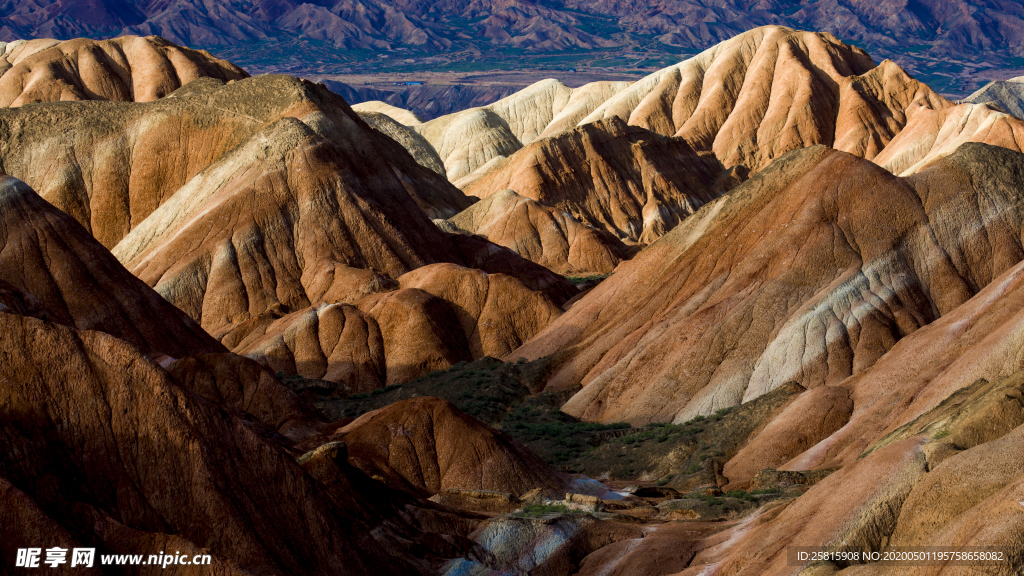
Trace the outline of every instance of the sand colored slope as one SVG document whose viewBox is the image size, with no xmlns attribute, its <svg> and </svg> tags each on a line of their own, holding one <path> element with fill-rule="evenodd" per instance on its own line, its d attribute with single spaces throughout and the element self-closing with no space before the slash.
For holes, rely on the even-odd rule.
<svg viewBox="0 0 1024 576">
<path fill-rule="evenodd" d="M 683 62 L 658 71 L 632 84 L 594 83 L 573 90 L 552 79 L 543 81 L 491 105 L 444 116 L 417 127 L 438 152 L 453 182 L 494 169 L 489 163 L 541 137 L 555 136 L 582 125 L 612 118 L 667 136 L 683 137 L 696 151 L 713 153 L 726 168 L 741 165 L 755 172 L 789 151 L 821 143 L 870 159 L 877 155 L 919 110 L 937 110 L 953 105 L 888 60 L 876 66 L 865 51 L 845 44 L 830 34 L 798 31 L 778 26 L 764 26 L 741 34 Z"/>
<path fill-rule="evenodd" d="M 444 116 L 415 127 L 435 148 L 445 165 L 449 179 L 454 182 L 473 173 L 494 159 L 509 155 L 534 140 L 554 125 L 570 128 L 607 98 L 626 87 L 626 82 L 600 82 L 573 89 L 556 80 L 547 79 L 485 107 L 475 108 Z"/>
<path fill-rule="evenodd" d="M 507 189 L 541 204 L 563 210 L 583 222 L 631 242 L 650 242 L 662 235 L 695 210 L 719 194 L 711 189 L 720 172 L 720 165 L 712 158 L 701 157 L 682 139 L 665 137 L 647 130 L 627 125 L 617 118 L 581 126 L 558 136 L 540 139 L 495 166 L 488 173 L 465 188 L 467 194 L 485 198 Z"/>
<path fill-rule="evenodd" d="M 78 100 L 103 100 L 144 102 L 159 99 L 197 78 L 208 77 L 224 81 L 239 80 L 249 76 L 245 71 L 229 62 L 215 58 L 207 52 L 177 46 L 157 36 L 123 36 L 115 39 L 98 41 L 82 38 L 60 42 L 49 39 L 38 39 L 7 46 L 4 55 L 0 59 L 0 106 L 20 106 L 27 103 Z"/>
<path fill-rule="evenodd" d="M 489 196 L 457 215 L 443 222 L 442 227 L 459 233 L 478 234 L 497 244 L 511 249 L 520 255 L 562 275 L 608 274 L 625 256 L 625 246 L 613 236 L 582 223 L 565 211 L 545 206 L 510 190 Z"/>
<path fill-rule="evenodd" d="M 924 173 L 912 180 L 897 179 L 872 163 L 822 147 L 795 152 L 702 210 L 626 264 L 537 337 L 510 356 L 542 357 L 556 350 L 570 351 L 550 386 L 557 388 L 582 382 L 585 386 L 564 408 L 584 418 L 607 421 L 679 420 L 755 398 L 791 380 L 808 388 L 836 384 L 869 368 L 901 339 L 958 307 L 1021 259 L 1021 203 L 1017 168 L 1024 157 L 1000 148 L 971 143 L 929 169 L 934 186 L 926 187 Z"/>
<path fill-rule="evenodd" d="M 281 118 L 296 119 L 370 169 L 379 171 L 381 187 L 405 189 L 421 207 L 435 217 L 447 217 L 466 207 L 470 202 L 440 177 L 422 168 L 390 139 L 369 130 L 342 99 L 320 86 L 282 76 L 262 76 L 225 85 L 212 78 L 198 79 L 169 97 L 148 103 L 85 102 L 51 103 L 28 107 L 0 110 L 0 132 L 3 136 L 0 159 L 4 171 L 30 184 L 47 200 L 79 221 L 105 246 L 112 247 L 195 176 Z"/>
<path fill-rule="evenodd" d="M 443 176 L 446 172 L 442 161 L 433 148 L 419 133 L 396 120 L 389 114 L 367 111 L 358 111 L 359 116 L 372 128 L 394 140 L 405 148 L 416 161 L 421 165 Z"/>
<path fill-rule="evenodd" d="M 582 123 L 613 116 L 663 134 L 683 137 L 699 150 L 713 151 L 727 168 L 741 163 L 751 170 L 758 170 L 786 152 L 815 144 L 826 144 L 871 159 L 906 124 L 908 107 L 915 102 L 927 108 L 942 108 L 950 104 L 889 61 L 877 67 L 863 50 L 845 45 L 829 34 L 802 32 L 770 25 L 741 34 L 677 65 L 655 73 L 607 100 Z"/>
<path fill-rule="evenodd" d="M 977 142 L 994 145 L 1021 152 L 1024 147 L 1024 121 L 993 109 L 986 104 L 964 104 L 939 110 L 923 109 L 914 113 L 912 119 L 907 125 L 873 161 L 898 175 L 910 175 L 923 169 L 936 160 L 952 153 L 961 145 L 967 142 Z"/>
</svg>

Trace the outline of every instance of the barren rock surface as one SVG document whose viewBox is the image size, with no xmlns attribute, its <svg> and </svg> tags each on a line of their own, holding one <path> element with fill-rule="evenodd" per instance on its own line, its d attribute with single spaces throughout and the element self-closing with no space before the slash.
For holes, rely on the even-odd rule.
<svg viewBox="0 0 1024 576">
<path fill-rule="evenodd" d="M 683 420 L 759 396 L 791 380 L 808 388 L 836 384 L 871 367 L 901 339 L 956 308 L 1021 259 L 1021 201 L 1017 193 L 1022 156 L 998 147 L 969 144 L 910 180 L 897 179 L 875 165 L 848 154 L 817 147 L 790 154 L 714 203 L 710 204 L 637 256 L 511 357 L 539 358 L 566 348 L 574 351 L 548 386 L 555 389 L 581 383 L 585 386 L 564 408 L 572 414 L 601 421 Z"/>
<path fill-rule="evenodd" d="M 569 213 L 555 208 L 551 208 L 518 194 L 511 189 L 489 196 L 443 223 L 442 227 L 460 233 L 477 234 L 555 272 L 565 275 L 608 274 L 623 258 L 627 248 L 613 236 L 580 222 Z"/>
<path fill-rule="evenodd" d="M 0 60 L 0 106 L 20 106 L 27 103 L 84 100 L 104 100 L 128 102 L 144 102 L 159 99 L 197 78 L 209 77 L 224 81 L 240 80 L 249 76 L 245 71 L 227 61 L 215 58 L 207 52 L 177 46 L 159 37 L 122 36 L 114 39 L 98 41 L 82 38 L 62 42 L 43 38 L 6 45 Z"/>
<path fill-rule="evenodd" d="M 700 157 L 683 139 L 667 137 L 628 125 L 616 118 L 579 127 L 557 136 L 540 139 L 499 163 L 483 176 L 464 188 L 467 194 L 483 198 L 510 189 L 545 206 L 551 206 L 567 212 L 582 222 L 611 233 L 625 241 L 648 243 L 661 236 L 698 208 L 719 195 L 713 188 L 722 168 L 713 158 Z"/>
</svg>

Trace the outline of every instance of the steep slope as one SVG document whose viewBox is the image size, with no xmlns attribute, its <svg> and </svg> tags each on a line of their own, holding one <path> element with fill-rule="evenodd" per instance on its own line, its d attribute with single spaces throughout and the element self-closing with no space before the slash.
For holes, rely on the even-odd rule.
<svg viewBox="0 0 1024 576">
<path fill-rule="evenodd" d="M 581 223 L 565 211 L 548 207 L 517 194 L 512 189 L 488 196 L 457 215 L 439 224 L 444 229 L 459 233 L 480 235 L 497 244 L 509 248 L 524 257 L 562 275 L 608 274 L 626 255 L 626 247 L 613 236 Z"/>
<path fill-rule="evenodd" d="M 382 188 L 405 189 L 423 210 L 435 217 L 449 216 L 467 207 L 470 202 L 441 178 L 419 166 L 391 140 L 371 132 L 342 99 L 319 86 L 284 76 L 264 76 L 226 84 L 211 78 L 198 79 L 169 97 L 148 103 L 84 102 L 50 103 L 28 107 L 0 110 L 0 165 L 5 172 L 25 181 L 56 207 L 71 215 L 109 249 L 198 174 L 224 158 L 228 152 L 246 142 L 256 147 L 257 135 L 282 118 L 297 118 L 313 132 L 345 151 L 359 169 L 376 173 L 372 181 Z"/>
<path fill-rule="evenodd" d="M 950 103 L 910 77 L 891 61 L 876 67 L 865 51 L 847 46 L 833 36 L 769 26 L 741 34 L 675 66 L 656 72 L 607 100 L 582 122 L 614 116 L 662 134 L 683 137 L 698 151 L 712 151 L 727 168 L 740 164 L 756 172 L 787 151 L 822 143 L 870 159 L 906 124 L 908 108 L 915 103 L 927 108 L 947 107 Z"/>
<path fill-rule="evenodd" d="M 318 302 L 346 302 L 387 283 L 382 275 L 395 277 L 427 263 L 456 260 L 444 237 L 423 214 L 394 176 L 385 160 L 363 157 L 349 146 L 343 148 L 317 135 L 309 126 L 291 117 L 275 122 L 199 174 L 114 247 L 114 253 L 134 273 L 198 321 L 216 338 L 224 338 L 231 330 L 274 309 L 297 310 Z"/>
<path fill-rule="evenodd" d="M 504 434 L 494 430 L 464 414 L 450 403 L 436 398 L 424 397 L 394 403 L 382 409 L 365 414 L 336 432 L 332 437 L 345 442 L 348 447 L 350 462 L 365 473 L 386 478 L 389 482 L 426 497 L 445 490 L 480 490 L 504 492 L 519 496 L 538 487 L 562 497 L 571 482 L 569 477 L 558 472 L 530 451 Z"/>
<path fill-rule="evenodd" d="M 492 170 L 497 160 L 542 136 L 555 136 L 573 128 L 604 119 L 616 118 L 663 135 L 682 137 L 698 152 L 713 153 L 727 168 L 741 165 L 755 172 L 788 151 L 821 143 L 870 159 L 879 153 L 918 110 L 937 110 L 952 105 L 888 60 L 877 67 L 865 51 L 847 45 L 828 34 L 804 32 L 776 26 L 766 26 L 738 35 L 680 63 L 654 73 L 634 83 L 594 83 L 573 90 L 554 80 L 542 81 L 486 107 L 472 109 L 436 119 L 416 127 L 435 148 L 447 168 L 449 179 L 462 187 Z"/>
<path fill-rule="evenodd" d="M 0 278 L 18 291 L 30 296 L 38 308 L 35 315 L 82 330 L 99 330 L 126 340 L 146 353 L 163 353 L 174 357 L 225 351 L 196 322 L 168 303 L 148 286 L 133 276 L 76 222 L 49 204 L 23 183 L 9 176 L 0 175 Z"/>
<path fill-rule="evenodd" d="M 0 62 L 0 106 L 18 106 L 28 103 L 77 100 L 150 101 L 161 98 L 197 78 L 208 77 L 224 81 L 239 80 L 249 76 L 244 70 L 226 61 L 215 58 L 207 52 L 180 47 L 158 37 L 123 36 L 115 39 L 99 41 L 79 39 L 62 42 L 46 39 L 38 39 L 7 46 Z"/>
<path fill-rule="evenodd" d="M 912 119 L 907 125 L 873 161 L 897 175 L 910 175 L 926 167 L 936 160 L 954 152 L 961 145 L 967 142 L 977 142 L 999 146 L 1020 152 L 1024 146 L 1024 121 L 994 110 L 985 104 L 964 104 L 940 110 L 922 110 L 914 114 Z"/>
<path fill-rule="evenodd" d="M 951 311 L 1021 259 L 1021 199 L 1017 193 L 1024 156 L 996 147 L 969 143 L 913 180 L 899 180 L 871 163 L 842 152 L 816 147 L 791 153 L 688 220 L 626 264 L 537 337 L 509 357 L 538 358 L 562 350 L 561 368 L 548 386 L 561 389 L 581 382 L 585 385 L 563 408 L 569 413 L 593 420 L 642 422 L 684 419 L 752 399 L 793 380 L 807 388 L 835 384 L 870 367 L 902 338 Z M 926 174 L 947 185 L 926 187 Z"/>
<path fill-rule="evenodd" d="M 624 240 L 632 242 L 650 242 L 662 235 L 699 207 L 717 196 L 712 187 L 722 169 L 717 162 L 700 156 L 682 139 L 664 137 L 644 129 L 628 126 L 616 117 L 582 126 L 558 136 L 541 139 L 494 165 L 486 174 L 464 188 L 467 194 L 485 198 L 508 189 L 543 205 L 558 208 L 589 225 L 607 231 Z"/>
<path fill-rule="evenodd" d="M 0 310 L 34 317 L 86 331 L 103 332 L 117 337 L 163 365 L 185 387 L 202 396 L 247 412 L 275 430 L 293 423 L 299 436 L 306 434 L 314 418 L 295 396 L 261 366 L 250 360 L 230 354 L 195 322 L 130 273 L 74 220 L 54 208 L 23 183 L 9 176 L 0 177 Z"/>
<path fill-rule="evenodd" d="M 458 544 L 437 544 L 445 535 L 454 543 L 470 527 L 464 520 L 374 484 L 327 447 L 305 459 L 302 467 L 274 436 L 231 411 L 197 397 L 127 343 L 98 332 L 86 331 L 1 312 L 0 327 L 6 336 L 0 343 L 0 365 L 3 451 L 0 495 L 5 512 L 31 521 L 5 525 L 1 550 L 10 558 L 42 529 L 54 530 L 55 542 L 99 548 L 104 553 L 156 554 L 169 550 L 188 555 L 211 554 L 214 564 L 208 568 L 222 574 L 364 574 L 379 570 L 391 574 L 421 574 L 451 555 L 461 556 Z"/>
<path fill-rule="evenodd" d="M 404 147 L 419 164 L 443 176 L 447 174 L 443 163 L 435 150 L 419 133 L 394 119 L 390 114 L 400 117 L 404 116 L 394 109 L 384 113 L 361 110 L 356 110 L 360 117 L 372 128 L 391 138 Z M 415 121 L 414 118 L 405 117 L 410 121 Z"/>
</svg>

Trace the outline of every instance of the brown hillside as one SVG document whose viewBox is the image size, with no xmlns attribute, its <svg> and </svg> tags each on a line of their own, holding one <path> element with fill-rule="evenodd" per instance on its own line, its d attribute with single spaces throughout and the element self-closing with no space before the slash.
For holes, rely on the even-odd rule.
<svg viewBox="0 0 1024 576">
<path fill-rule="evenodd" d="M 517 442 L 466 415 L 448 402 L 436 398 L 425 397 L 401 401 L 362 416 L 336 433 L 335 437 L 347 444 L 351 463 L 368 474 L 384 477 L 390 482 L 424 496 L 430 496 L 445 490 L 480 490 L 504 492 L 519 496 L 538 487 L 562 497 L 571 481 L 569 477 L 558 472 Z"/>
<path fill-rule="evenodd" d="M 444 534 L 455 542 L 468 527 L 464 521 L 376 485 L 340 458 L 316 454 L 301 467 L 290 453 L 259 426 L 192 394 L 131 345 L 107 335 L 0 312 L 0 327 L 6 336 L 0 344 L 0 405 L 6 407 L 0 428 L 8 449 L 3 451 L 0 494 L 5 512 L 28 523 L 5 523 L 0 551 L 12 559 L 18 547 L 31 546 L 41 530 L 53 530 L 54 543 L 99 547 L 106 552 L 150 555 L 165 550 L 214 556 L 213 571 L 223 574 L 371 573 L 420 574 L 450 554 L 461 555 L 457 546 L 438 544 Z M 430 534 L 423 526 L 442 527 L 442 534 Z"/>
<path fill-rule="evenodd" d="M 393 141 L 369 130 L 341 98 L 317 85 L 284 76 L 263 76 L 227 84 L 211 78 L 198 79 L 168 97 L 150 103 L 64 102 L 0 110 L 0 163 L 4 171 L 28 183 L 50 202 L 73 217 L 110 249 L 186 184 L 200 188 L 207 182 L 227 178 L 231 161 L 224 160 L 230 151 L 248 142 L 250 151 L 262 145 L 259 134 L 281 119 L 297 119 L 310 132 L 338 147 L 360 171 L 375 173 L 372 184 L 388 190 L 404 190 L 433 217 L 447 217 L 467 207 L 470 201 L 438 176 L 420 166 Z M 222 167 L 217 175 L 207 169 L 219 161 Z"/>
</svg>

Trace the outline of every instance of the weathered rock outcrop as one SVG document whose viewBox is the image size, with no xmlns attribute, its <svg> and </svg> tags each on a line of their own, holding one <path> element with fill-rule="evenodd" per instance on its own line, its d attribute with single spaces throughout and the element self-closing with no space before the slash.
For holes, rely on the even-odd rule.
<svg viewBox="0 0 1024 576">
<path fill-rule="evenodd" d="M 446 401 L 435 398 L 423 397 L 399 402 L 364 415 L 339 430 L 334 436 L 347 444 L 350 463 L 370 475 L 383 477 L 390 483 L 423 496 L 431 496 L 443 490 L 480 490 L 504 492 L 517 496 L 537 488 L 562 496 L 572 479 L 555 470 L 534 454 L 504 434 L 494 430 L 468 416 Z"/>
<path fill-rule="evenodd" d="M 683 420 L 756 397 L 791 380 L 809 388 L 837 384 L 870 368 L 901 339 L 957 308 L 1024 256 L 1021 240 L 1024 200 L 1018 193 L 1024 156 L 998 147 L 970 143 L 912 179 L 898 179 L 871 163 L 821 146 L 790 154 L 716 202 L 710 204 L 618 270 L 533 340 L 509 356 L 539 358 L 562 350 L 562 366 L 549 385 L 552 389 L 585 384 L 563 409 L 585 418 L 606 421 Z"/>
<path fill-rule="evenodd" d="M 665 137 L 641 128 L 629 126 L 617 118 L 588 124 L 557 136 L 539 140 L 494 165 L 487 173 L 465 188 L 467 194 L 485 198 L 508 189 L 542 204 L 563 210 L 581 221 L 632 242 L 651 242 L 672 228 L 682 219 L 719 194 L 711 189 L 721 172 L 721 166 L 712 158 L 701 157 L 682 139 Z"/>
<path fill-rule="evenodd" d="M 522 196 L 510 189 L 489 196 L 439 225 L 444 229 L 458 233 L 480 235 L 494 243 L 511 249 L 521 256 L 562 275 L 608 274 L 623 259 L 627 251 L 623 243 L 610 234 L 582 223 L 564 210 L 549 207 Z"/>
<path fill-rule="evenodd" d="M 65 41 L 38 39 L 8 44 L 0 60 L 0 106 L 20 106 L 27 103 L 85 100 L 99 100 L 147 102 L 161 98 L 197 78 L 209 77 L 224 81 L 240 80 L 249 76 L 245 71 L 231 63 L 214 57 L 207 52 L 177 46 L 157 36 L 123 36 L 101 41 L 82 38 Z"/>
</svg>

